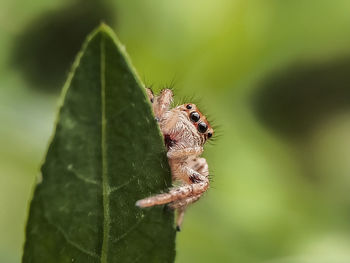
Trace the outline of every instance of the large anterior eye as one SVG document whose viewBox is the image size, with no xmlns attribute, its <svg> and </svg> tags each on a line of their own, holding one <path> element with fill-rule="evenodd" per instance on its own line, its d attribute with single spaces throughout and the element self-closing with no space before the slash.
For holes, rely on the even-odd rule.
<svg viewBox="0 0 350 263">
<path fill-rule="evenodd" d="M 194 122 L 198 122 L 200 118 L 200 115 L 196 112 L 195 111 L 190 114 L 190 119 Z"/>
<path fill-rule="evenodd" d="M 198 125 L 198 131 L 202 133 L 205 133 L 207 131 L 208 127 L 204 122 L 200 122 Z"/>
</svg>

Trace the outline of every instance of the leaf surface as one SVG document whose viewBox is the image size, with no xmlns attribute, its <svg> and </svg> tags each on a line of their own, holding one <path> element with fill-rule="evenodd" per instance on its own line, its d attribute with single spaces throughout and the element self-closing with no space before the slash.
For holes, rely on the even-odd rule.
<svg viewBox="0 0 350 263">
<path fill-rule="evenodd" d="M 103 263 L 122 262 L 173 262 L 175 255 L 175 231 L 173 225 L 173 213 L 158 207 L 142 210 L 134 205 L 137 200 L 166 189 L 171 185 L 171 178 L 161 134 L 155 120 L 143 86 L 129 61 L 124 49 L 107 26 L 102 25 L 88 37 L 74 65 L 64 89 L 56 129 L 41 170 L 41 178 L 36 186 L 27 223 L 23 262 L 53 262 L 99 262 Z"/>
</svg>

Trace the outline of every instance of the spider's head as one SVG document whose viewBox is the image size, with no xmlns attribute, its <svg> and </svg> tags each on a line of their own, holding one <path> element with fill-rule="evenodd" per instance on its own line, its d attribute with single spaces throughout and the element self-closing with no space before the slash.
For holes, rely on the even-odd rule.
<svg viewBox="0 0 350 263">
<path fill-rule="evenodd" d="M 189 121 L 195 126 L 197 131 L 200 136 L 204 138 L 204 142 L 209 139 L 213 136 L 214 132 L 212 128 L 206 118 L 198 109 L 195 104 L 184 104 L 180 106 L 179 106 L 183 112 L 185 112 L 186 115 Z"/>
</svg>

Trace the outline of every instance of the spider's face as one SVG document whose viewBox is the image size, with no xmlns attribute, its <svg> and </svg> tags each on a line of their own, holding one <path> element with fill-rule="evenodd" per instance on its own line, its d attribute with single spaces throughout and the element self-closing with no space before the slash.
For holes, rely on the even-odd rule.
<svg viewBox="0 0 350 263">
<path fill-rule="evenodd" d="M 197 108 L 195 104 L 184 104 L 178 107 L 185 113 L 185 114 L 191 124 L 194 125 L 199 135 L 204 138 L 204 142 L 212 137 L 214 132 L 212 128 L 208 122 L 206 118 Z"/>
</svg>

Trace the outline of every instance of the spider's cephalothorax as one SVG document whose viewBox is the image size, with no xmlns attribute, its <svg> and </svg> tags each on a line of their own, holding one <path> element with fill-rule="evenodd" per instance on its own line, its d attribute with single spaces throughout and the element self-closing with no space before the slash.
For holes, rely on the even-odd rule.
<svg viewBox="0 0 350 263">
<path fill-rule="evenodd" d="M 213 130 L 203 114 L 197 108 L 195 104 L 190 103 L 181 105 L 170 110 L 173 96 L 172 91 L 168 89 L 163 90 L 159 96 L 155 96 L 151 90 L 147 88 L 147 93 L 152 105 L 154 113 L 164 137 L 165 144 L 168 150 L 167 155 L 172 174 L 173 181 L 181 181 L 181 186 L 170 188 L 169 192 L 160 194 L 137 201 L 136 205 L 140 207 L 148 207 L 157 205 L 168 204 L 168 206 L 178 211 L 177 224 L 177 230 L 179 230 L 182 223 L 185 210 L 188 205 L 198 200 L 209 187 L 209 172 L 207 163 L 204 158 L 199 157 L 203 151 L 203 146 L 207 140 L 213 136 Z"/>
</svg>

